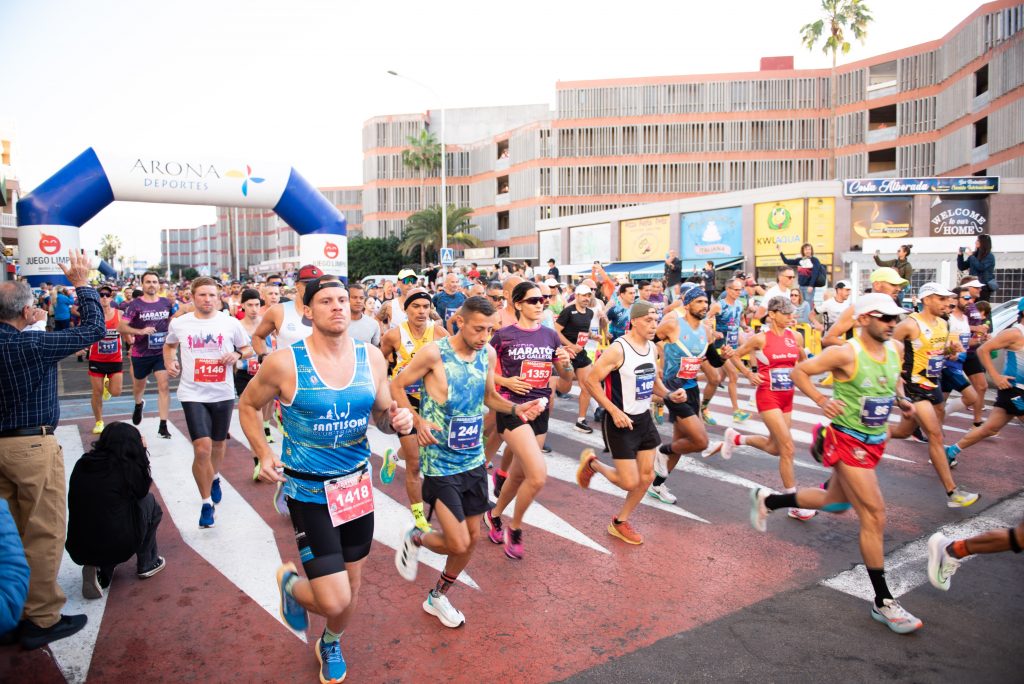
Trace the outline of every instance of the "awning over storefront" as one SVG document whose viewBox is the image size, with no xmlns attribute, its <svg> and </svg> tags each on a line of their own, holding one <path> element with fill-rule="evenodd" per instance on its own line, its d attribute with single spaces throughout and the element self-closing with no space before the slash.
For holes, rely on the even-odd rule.
<svg viewBox="0 0 1024 684">
<path fill-rule="evenodd" d="M 617 262 L 609 264 L 603 268 L 607 274 L 643 274 L 648 275 L 664 270 L 665 265 L 663 261 L 644 261 L 642 262 Z"/>
<path fill-rule="evenodd" d="M 733 269 L 743 265 L 745 258 L 742 256 L 735 257 L 729 256 L 727 257 L 722 257 L 706 259 L 696 259 L 684 260 L 682 263 L 683 275 L 686 276 L 687 271 L 692 271 L 695 266 L 698 270 L 702 270 L 706 261 L 712 261 L 716 271 Z"/>
</svg>

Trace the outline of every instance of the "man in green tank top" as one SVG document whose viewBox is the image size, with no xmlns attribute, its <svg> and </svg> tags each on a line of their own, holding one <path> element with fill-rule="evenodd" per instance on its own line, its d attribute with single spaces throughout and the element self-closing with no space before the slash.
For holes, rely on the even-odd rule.
<svg viewBox="0 0 1024 684">
<path fill-rule="evenodd" d="M 890 411 L 897 402 L 905 415 L 913 412 L 913 405 L 902 395 L 900 354 L 890 341 L 900 315 L 907 313 L 888 294 L 874 293 L 859 297 L 853 313 L 859 332 L 848 343 L 828 348 L 821 354 L 798 364 L 790 374 L 794 384 L 821 408 L 831 425 L 814 428 L 813 456 L 835 470 L 827 489 L 799 489 L 796 493 L 776 494 L 765 488 L 755 488 L 751 493 L 751 524 L 764 533 L 768 514 L 776 509 L 797 507 L 837 513 L 848 509 L 852 503 L 860 523 L 860 545 L 867 571 L 875 593 L 871 616 L 897 633 L 910 633 L 924 624 L 900 606 L 893 597 L 885 581 L 883 540 L 885 516 L 885 504 L 874 469 L 883 455 Z M 812 376 L 832 372 L 834 380 L 834 396 L 830 398 L 815 387 Z"/>
<path fill-rule="evenodd" d="M 436 617 L 447 627 L 456 628 L 465 623 L 465 615 L 450 604 L 447 593 L 469 561 L 481 529 L 481 515 L 490 509 L 484 453 L 483 406 L 529 422 L 546 410 L 546 401 L 539 399 L 521 404 L 510 402 L 496 392 L 494 378 L 496 351 L 488 344 L 497 323 L 496 309 L 488 298 L 476 296 L 468 299 L 454 316 L 459 332 L 423 346 L 401 373 L 392 378 L 391 386 L 400 407 L 410 408 L 406 387 L 422 380 L 421 403 L 414 430 L 419 444 L 420 469 L 424 476 L 421 495 L 429 508 L 428 521 L 436 512 L 441 530 L 426 532 L 416 527 L 408 531 L 396 555 L 396 567 L 403 578 L 413 582 L 417 573 L 419 548 L 423 547 L 447 557 L 444 571 L 422 605 L 425 612 Z"/>
</svg>

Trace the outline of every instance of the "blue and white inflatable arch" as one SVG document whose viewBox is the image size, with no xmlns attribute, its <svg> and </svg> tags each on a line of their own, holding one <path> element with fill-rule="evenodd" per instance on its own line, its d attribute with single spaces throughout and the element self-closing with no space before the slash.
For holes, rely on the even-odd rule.
<svg viewBox="0 0 1024 684">
<path fill-rule="evenodd" d="M 34 287 L 42 282 L 67 283 L 57 263 L 67 261 L 68 250 L 79 248 L 79 228 L 113 201 L 118 201 L 248 207 L 272 210 L 300 235 L 300 259 L 305 263 L 315 263 L 326 273 L 347 277 L 347 234 L 345 217 L 291 166 L 245 159 L 167 156 L 159 157 L 111 155 L 89 148 L 17 203 L 21 271 Z"/>
</svg>

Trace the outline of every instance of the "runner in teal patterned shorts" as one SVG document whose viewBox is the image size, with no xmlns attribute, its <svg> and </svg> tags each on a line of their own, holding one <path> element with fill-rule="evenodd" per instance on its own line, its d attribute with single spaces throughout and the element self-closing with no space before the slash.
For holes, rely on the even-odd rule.
<svg viewBox="0 0 1024 684">
<path fill-rule="evenodd" d="M 423 604 L 424 611 L 435 616 L 447 627 L 456 628 L 465 623 L 465 616 L 452 606 L 447 597 L 448 590 L 468 563 L 480 531 L 481 515 L 490 509 L 483 443 L 483 406 L 529 422 L 545 411 L 545 404 L 540 399 L 516 405 L 496 393 L 494 383 L 495 351 L 488 343 L 496 324 L 495 308 L 485 297 L 470 297 L 455 316 L 459 331 L 456 335 L 438 340 L 423 347 L 401 373 L 392 378 L 391 386 L 401 407 L 410 408 L 404 388 L 423 379 L 421 402 L 416 428 L 420 451 L 423 501 L 429 506 L 428 521 L 436 511 L 441 531 L 424 532 L 415 527 L 410 530 L 396 556 L 396 567 L 405 580 L 414 581 L 418 569 L 417 552 L 421 546 L 447 557 L 445 568 Z"/>
</svg>

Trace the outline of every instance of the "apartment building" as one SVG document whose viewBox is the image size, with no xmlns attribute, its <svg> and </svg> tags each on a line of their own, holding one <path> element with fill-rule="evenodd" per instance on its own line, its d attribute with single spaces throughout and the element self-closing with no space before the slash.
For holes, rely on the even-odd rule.
<svg viewBox="0 0 1024 684">
<path fill-rule="evenodd" d="M 835 93 L 830 92 L 830 69 L 796 70 L 791 57 L 762 59 L 760 72 L 649 77 L 557 83 L 554 112 L 541 105 L 446 111 L 447 201 L 474 209 L 473 222 L 493 258 L 538 259 L 537 222 L 556 218 L 711 194 L 828 179 L 830 107 L 836 104 L 837 178 L 956 176 L 1024 176 L 1024 39 L 1024 3 L 1002 0 L 981 5 L 940 39 L 838 66 Z M 426 129 L 439 136 L 440 111 L 421 114 L 379 116 L 364 123 L 363 233 L 369 237 L 401 235 L 405 217 L 440 198 L 438 171 L 424 178 L 402 164 L 401 153 L 409 138 Z"/>
</svg>

